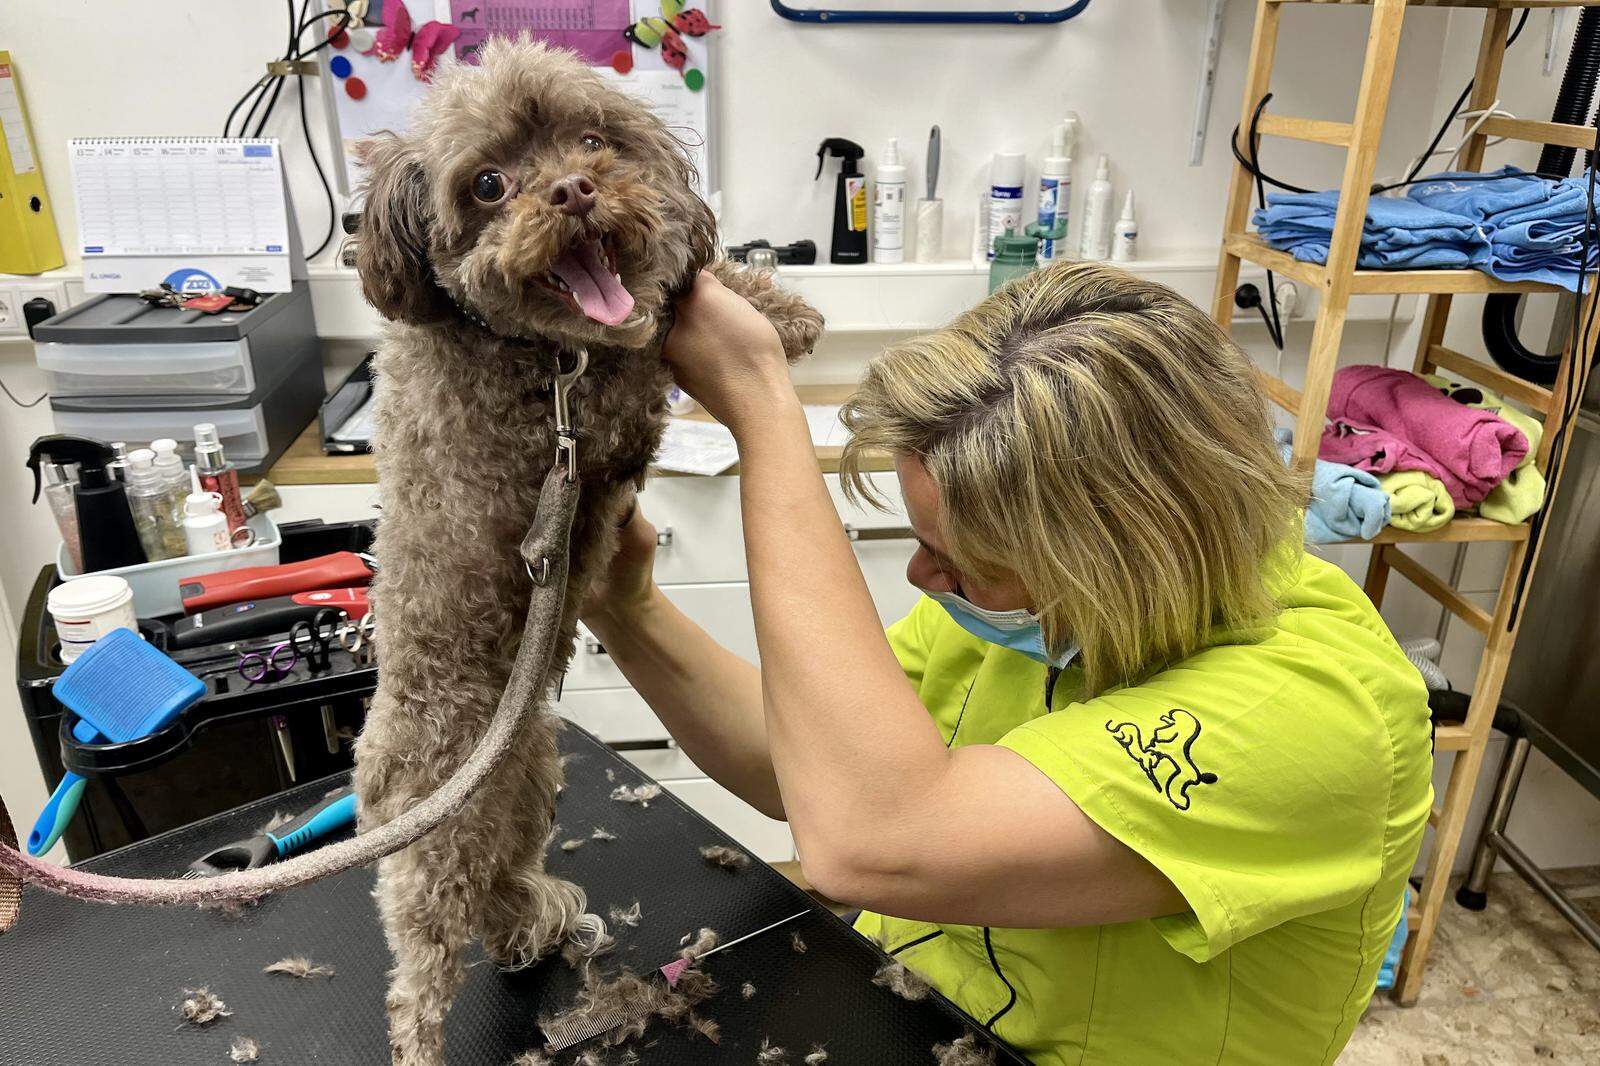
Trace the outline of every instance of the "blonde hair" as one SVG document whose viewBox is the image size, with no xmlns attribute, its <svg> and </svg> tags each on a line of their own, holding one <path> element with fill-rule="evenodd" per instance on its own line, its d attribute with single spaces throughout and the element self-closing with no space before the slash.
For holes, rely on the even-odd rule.
<svg viewBox="0 0 1600 1066">
<path fill-rule="evenodd" d="M 1275 566 L 1298 558 L 1298 513 L 1307 495 L 1307 482 L 1283 464 L 1251 365 L 1240 349 L 1200 310 L 1171 290 L 1105 265 L 1068 262 L 1013 281 L 943 329 L 891 348 L 874 360 L 842 415 L 852 434 L 840 462 L 847 494 L 882 504 L 863 468 L 870 452 L 904 453 L 920 459 L 940 491 L 945 550 L 959 569 L 981 579 L 1015 573 L 1029 591 L 1052 649 L 1077 640 L 1090 696 L 1196 653 L 1218 630 L 1249 629 L 1275 616 Z"/>
</svg>

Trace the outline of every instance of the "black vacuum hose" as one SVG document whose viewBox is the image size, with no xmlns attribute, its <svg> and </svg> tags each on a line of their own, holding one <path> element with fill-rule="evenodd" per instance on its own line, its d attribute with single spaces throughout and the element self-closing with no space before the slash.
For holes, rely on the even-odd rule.
<svg viewBox="0 0 1600 1066">
<path fill-rule="evenodd" d="M 1538 384 L 1551 385 L 1555 380 L 1561 357 L 1531 350 L 1522 343 L 1516 332 L 1516 318 L 1521 295 L 1500 293 L 1488 296 L 1485 301 L 1482 323 L 1483 338 L 1487 351 L 1498 365 L 1510 373 Z M 1552 114 L 1551 122 L 1575 125 L 1588 124 L 1595 90 L 1600 80 L 1600 9 L 1587 7 L 1580 14 L 1567 65 Z M 1537 168 L 1538 173 L 1570 175 L 1575 160 L 1576 148 L 1548 144 L 1542 149 Z"/>
</svg>

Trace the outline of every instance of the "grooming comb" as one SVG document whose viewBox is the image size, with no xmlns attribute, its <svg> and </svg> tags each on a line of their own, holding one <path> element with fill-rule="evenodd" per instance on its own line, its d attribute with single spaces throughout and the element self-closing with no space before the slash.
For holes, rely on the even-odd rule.
<svg viewBox="0 0 1600 1066">
<path fill-rule="evenodd" d="M 130 630 L 117 629 L 96 641 L 65 670 L 52 687 L 55 698 L 81 718 L 72 731 L 79 743 L 120 743 L 139 739 L 163 727 L 206 694 L 206 684 Z M 79 775 L 68 770 L 40 815 L 27 841 L 30 854 L 39 855 L 52 848 L 75 814 L 87 781 Z"/>
<path fill-rule="evenodd" d="M 548 1052 L 559 1052 L 608 1032 L 632 1020 L 628 1014 L 619 1010 L 598 1011 L 587 1017 L 571 1020 L 557 1020 L 544 1029 Z M 801 911 L 690 958 L 676 958 L 657 969 L 670 988 L 674 988 L 685 971 L 705 958 L 738 945 L 806 915 L 810 911 Z"/>
</svg>

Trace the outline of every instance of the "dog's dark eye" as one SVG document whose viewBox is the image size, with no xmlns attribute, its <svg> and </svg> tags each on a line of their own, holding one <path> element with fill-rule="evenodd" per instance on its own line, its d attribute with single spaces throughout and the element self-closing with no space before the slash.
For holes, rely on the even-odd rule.
<svg viewBox="0 0 1600 1066">
<path fill-rule="evenodd" d="M 587 148 L 593 151 L 598 151 L 606 148 L 606 141 L 600 135 L 593 133 L 585 133 L 581 139 L 581 143 Z"/>
<path fill-rule="evenodd" d="M 471 188 L 473 196 L 482 203 L 498 203 L 506 194 L 506 183 L 502 174 L 494 170 L 485 170 L 474 177 Z"/>
</svg>

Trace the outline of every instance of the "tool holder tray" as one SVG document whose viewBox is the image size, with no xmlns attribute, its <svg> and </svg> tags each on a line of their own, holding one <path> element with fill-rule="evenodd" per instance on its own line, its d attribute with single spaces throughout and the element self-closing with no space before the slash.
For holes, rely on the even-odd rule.
<svg viewBox="0 0 1600 1066">
<path fill-rule="evenodd" d="M 207 683 L 207 695 L 161 730 L 124 743 L 84 744 L 71 735 L 78 716 L 63 707 L 58 727 L 62 761 L 67 768 L 86 777 L 111 777 L 148 771 L 186 751 L 200 734 L 214 724 L 283 713 L 306 704 L 316 705 L 369 695 L 377 688 L 376 662 L 362 662 L 335 642 L 329 646 L 327 667 L 314 670 L 305 655 L 278 681 L 254 684 L 245 681 L 234 668 L 239 656 L 238 642 L 197 648 L 171 654 Z M 18 684 L 24 688 L 49 688 L 65 669 L 57 657 L 58 640 L 48 611 L 43 608 L 49 590 L 59 583 L 53 567 L 45 567 L 37 578 L 23 620 L 18 659 Z M 374 534 L 373 522 L 325 524 L 315 520 L 283 526 L 282 562 L 296 562 L 336 551 L 369 551 Z M 164 628 L 141 618 L 140 632 L 152 645 L 166 652 Z M 248 641 L 251 646 L 273 640 L 268 636 Z"/>
</svg>

